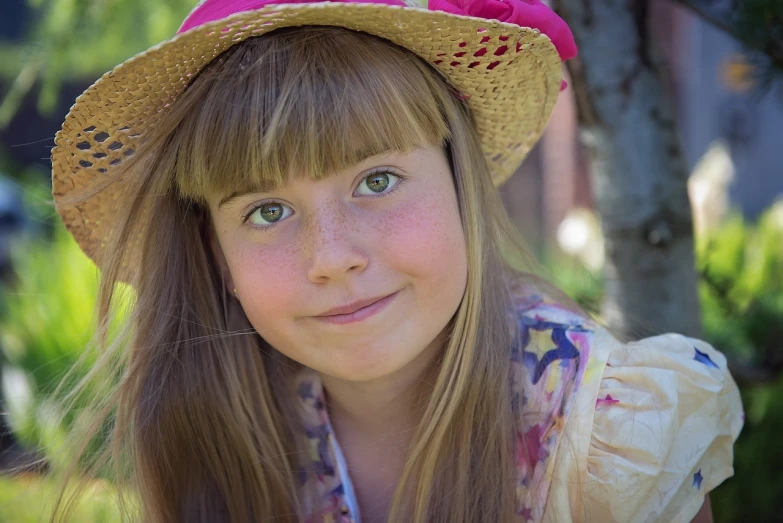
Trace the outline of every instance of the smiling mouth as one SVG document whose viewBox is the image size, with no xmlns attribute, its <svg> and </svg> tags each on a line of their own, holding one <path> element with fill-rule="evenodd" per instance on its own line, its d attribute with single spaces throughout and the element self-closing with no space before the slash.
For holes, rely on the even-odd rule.
<svg viewBox="0 0 783 523">
<path fill-rule="evenodd" d="M 355 302 L 346 306 L 331 309 L 324 314 L 311 317 L 320 322 L 340 325 L 362 321 L 375 315 L 380 312 L 396 298 L 400 291 L 397 291 L 389 295 L 379 298 L 374 298 Z"/>
</svg>

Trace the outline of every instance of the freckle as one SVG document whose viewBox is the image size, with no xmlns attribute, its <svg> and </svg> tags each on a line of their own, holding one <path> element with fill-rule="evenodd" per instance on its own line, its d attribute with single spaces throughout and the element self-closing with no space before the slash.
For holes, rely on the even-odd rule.
<svg viewBox="0 0 783 523">
<path fill-rule="evenodd" d="M 297 251 L 299 250 L 296 245 L 289 245 L 284 249 L 284 253 L 283 253 L 285 257 L 290 257 L 296 255 Z"/>
</svg>

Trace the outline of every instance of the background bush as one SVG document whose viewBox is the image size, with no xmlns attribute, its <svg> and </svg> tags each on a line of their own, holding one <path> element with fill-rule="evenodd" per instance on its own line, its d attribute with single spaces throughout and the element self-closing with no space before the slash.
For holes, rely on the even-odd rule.
<svg viewBox="0 0 783 523">
<path fill-rule="evenodd" d="M 60 405 L 63 395 L 84 378 L 96 359 L 96 352 L 87 350 L 95 330 L 93 322 L 98 280 L 98 271 L 62 225 L 55 225 L 50 241 L 30 240 L 17 244 L 14 252 L 17 280 L 0 295 L 0 345 L 6 364 L 2 370 L 4 396 L 7 403 L 8 419 L 17 438 L 28 447 L 42 449 L 50 466 L 62 468 L 62 458 L 57 451 L 65 441 L 66 433 L 77 422 L 79 414 L 92 404 L 90 397 L 98 392 L 95 388 L 88 388 L 70 412 L 62 412 Z M 70 370 L 63 392 L 55 396 L 55 389 Z M 90 450 L 96 450 L 104 441 L 100 439 L 93 442 Z M 86 351 L 82 366 L 77 364 Z"/>
</svg>

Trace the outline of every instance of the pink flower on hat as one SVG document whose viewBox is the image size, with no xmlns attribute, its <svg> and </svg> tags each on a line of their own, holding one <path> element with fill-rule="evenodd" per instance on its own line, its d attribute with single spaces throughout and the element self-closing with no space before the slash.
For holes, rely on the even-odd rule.
<svg viewBox="0 0 783 523">
<path fill-rule="evenodd" d="M 567 60 L 573 58 L 577 55 L 577 49 L 572 32 L 565 21 L 539 0 L 429 0 L 428 9 L 454 14 L 489 19 L 537 29 L 551 40 L 560 55 L 561 60 Z"/>
</svg>

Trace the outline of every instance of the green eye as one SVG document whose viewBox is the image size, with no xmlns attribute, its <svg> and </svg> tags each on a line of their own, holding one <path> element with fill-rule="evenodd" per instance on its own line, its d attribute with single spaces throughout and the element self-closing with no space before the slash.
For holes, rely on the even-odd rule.
<svg viewBox="0 0 783 523">
<path fill-rule="evenodd" d="M 367 177 L 367 187 L 373 192 L 377 193 L 381 193 L 387 189 L 389 185 L 390 181 L 388 175 L 384 173 L 377 173 Z"/>
<path fill-rule="evenodd" d="M 260 207 L 259 210 L 260 215 L 268 222 L 276 222 L 282 217 L 283 213 L 283 207 L 279 204 L 273 203 L 271 204 L 265 204 Z"/>
<path fill-rule="evenodd" d="M 357 188 L 356 193 L 360 195 L 370 196 L 375 195 L 387 194 L 391 192 L 393 188 L 397 186 L 400 181 L 400 177 L 391 172 L 385 171 L 368 174 L 362 181 Z"/>
<path fill-rule="evenodd" d="M 247 218 L 253 225 L 264 226 L 273 224 L 288 216 L 290 212 L 285 205 L 277 202 L 271 202 L 262 204 L 253 210 Z"/>
</svg>

